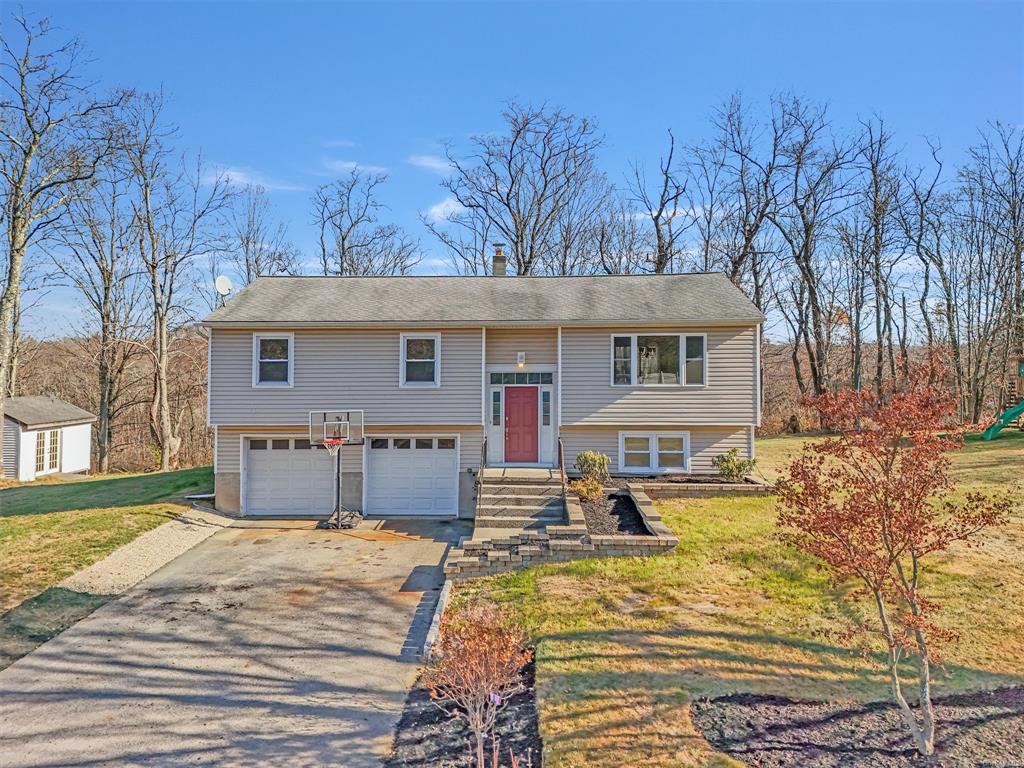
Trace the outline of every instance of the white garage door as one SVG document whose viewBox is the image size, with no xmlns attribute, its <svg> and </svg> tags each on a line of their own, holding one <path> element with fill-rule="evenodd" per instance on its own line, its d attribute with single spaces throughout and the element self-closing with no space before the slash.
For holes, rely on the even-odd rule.
<svg viewBox="0 0 1024 768">
<path fill-rule="evenodd" d="M 367 514 L 384 516 L 399 515 L 458 515 L 458 453 L 456 437 L 431 437 L 397 436 L 393 437 L 368 437 L 367 442 L 368 465 L 365 479 Z"/>
<path fill-rule="evenodd" d="M 334 499 L 332 489 L 335 473 L 333 460 L 326 450 L 309 446 L 309 440 L 283 438 L 247 438 L 245 514 L 251 515 L 295 516 L 316 515 L 328 515 L 333 511 Z"/>
</svg>

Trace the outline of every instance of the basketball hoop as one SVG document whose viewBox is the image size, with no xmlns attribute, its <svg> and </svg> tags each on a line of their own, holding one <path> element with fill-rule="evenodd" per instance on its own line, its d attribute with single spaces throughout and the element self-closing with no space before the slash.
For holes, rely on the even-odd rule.
<svg viewBox="0 0 1024 768">
<path fill-rule="evenodd" d="M 327 451 L 332 457 L 338 455 L 344 442 L 344 440 L 340 438 L 325 438 L 322 442 L 322 444 Z"/>
</svg>

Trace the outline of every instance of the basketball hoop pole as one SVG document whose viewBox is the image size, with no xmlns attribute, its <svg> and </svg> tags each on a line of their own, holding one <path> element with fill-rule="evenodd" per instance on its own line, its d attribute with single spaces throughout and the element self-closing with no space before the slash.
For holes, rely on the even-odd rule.
<svg viewBox="0 0 1024 768">
<path fill-rule="evenodd" d="M 335 501 L 333 511 L 329 517 L 317 524 L 318 528 L 338 529 L 355 527 L 362 518 L 361 512 L 346 509 L 341 501 L 342 483 L 342 448 L 345 443 L 363 444 L 362 411 L 317 411 L 310 413 L 310 444 L 315 443 L 323 447 L 334 460 L 334 487 Z M 352 423 L 356 425 L 354 434 L 350 431 Z"/>
</svg>

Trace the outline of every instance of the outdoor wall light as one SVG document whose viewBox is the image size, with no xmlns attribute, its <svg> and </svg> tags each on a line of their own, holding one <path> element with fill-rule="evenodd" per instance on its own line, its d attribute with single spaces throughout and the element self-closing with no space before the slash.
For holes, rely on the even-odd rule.
<svg viewBox="0 0 1024 768">
<path fill-rule="evenodd" d="M 516 362 L 519 369 L 525 367 L 526 361 L 526 353 L 521 351 L 517 353 Z"/>
</svg>

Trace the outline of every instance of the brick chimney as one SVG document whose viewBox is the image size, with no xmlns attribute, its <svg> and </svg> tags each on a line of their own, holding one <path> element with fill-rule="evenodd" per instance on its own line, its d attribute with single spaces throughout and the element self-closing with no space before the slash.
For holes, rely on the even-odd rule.
<svg viewBox="0 0 1024 768">
<path fill-rule="evenodd" d="M 496 243 L 492 263 L 492 276 L 506 276 L 507 268 L 506 258 L 503 249 L 505 244 L 501 243 Z"/>
</svg>

